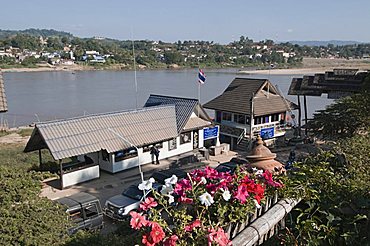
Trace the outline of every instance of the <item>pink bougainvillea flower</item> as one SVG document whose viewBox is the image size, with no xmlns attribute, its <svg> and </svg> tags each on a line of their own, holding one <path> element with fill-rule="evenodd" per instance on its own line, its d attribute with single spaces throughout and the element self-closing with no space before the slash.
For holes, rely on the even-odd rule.
<svg viewBox="0 0 370 246">
<path fill-rule="evenodd" d="M 225 246 L 232 245 L 232 243 L 228 238 L 228 237 L 222 228 L 218 228 L 217 232 L 216 233 L 216 238 L 215 236 L 214 241 L 220 245 L 221 246 Z"/>
<path fill-rule="evenodd" d="M 158 223 L 154 222 L 151 223 L 151 228 L 152 228 L 150 233 L 150 237 L 151 237 L 153 242 L 155 243 L 159 243 L 160 242 L 165 238 L 165 234 L 162 228 Z"/>
<path fill-rule="evenodd" d="M 153 207 L 155 207 L 159 204 L 154 200 L 155 199 L 151 197 L 147 197 L 140 205 L 140 210 L 141 208 L 144 212 L 145 211 Z"/>
<path fill-rule="evenodd" d="M 149 221 L 146 220 L 144 215 L 143 217 L 141 214 L 134 211 L 131 211 L 130 214 L 131 217 L 130 224 L 132 228 L 137 230 L 144 226 L 148 225 Z"/>
<path fill-rule="evenodd" d="M 218 228 L 217 231 L 215 229 L 211 228 L 209 228 L 208 231 L 209 232 L 208 237 L 208 246 L 212 246 L 212 242 L 214 242 L 221 246 L 228 246 L 232 245 L 232 243 L 228 238 L 228 237 L 222 228 Z"/>
<path fill-rule="evenodd" d="M 148 234 L 144 234 L 146 235 L 143 235 L 142 239 L 142 243 L 146 246 L 154 246 L 157 244 L 155 243 L 154 243 L 150 235 Z"/>
<path fill-rule="evenodd" d="M 206 187 L 207 191 L 211 194 L 213 195 L 219 188 L 219 186 L 215 184 L 209 183 L 211 184 L 207 184 Z"/>
<path fill-rule="evenodd" d="M 245 203 L 246 200 L 249 196 L 249 194 L 247 190 L 247 185 L 243 183 L 238 186 L 237 192 L 235 196 L 235 198 L 239 200 L 241 203 Z"/>
<path fill-rule="evenodd" d="M 176 246 L 176 241 L 178 240 L 178 236 L 176 235 L 172 235 L 172 236 L 166 239 L 163 243 L 164 246 Z"/>
<path fill-rule="evenodd" d="M 220 175 L 218 171 L 208 166 L 204 169 L 205 173 L 205 176 L 210 179 L 216 179 L 220 177 Z"/>
<path fill-rule="evenodd" d="M 264 198 L 264 194 L 265 190 L 263 186 L 259 184 L 257 184 L 256 183 L 255 188 L 253 192 L 255 194 L 254 197 L 257 201 L 259 205 L 261 200 L 262 199 Z"/>
<path fill-rule="evenodd" d="M 284 185 L 280 183 L 273 180 L 272 175 L 272 173 L 267 170 L 262 174 L 262 176 L 265 180 L 265 181 L 267 184 L 276 188 L 279 188 L 283 186 Z"/>
<path fill-rule="evenodd" d="M 186 196 L 182 196 L 179 198 L 179 202 L 186 204 L 192 204 L 193 203 L 193 199 L 192 198 L 184 197 Z"/>
<path fill-rule="evenodd" d="M 178 182 L 177 182 L 174 190 L 175 194 L 177 194 L 181 196 L 184 196 L 185 192 L 185 191 L 190 190 L 191 190 L 192 186 L 190 181 L 187 179 L 183 179 Z"/>
<path fill-rule="evenodd" d="M 194 228 L 202 226 L 201 225 L 201 221 L 198 219 L 197 219 L 190 224 L 185 226 L 185 231 L 189 232 L 193 230 Z"/>
</svg>

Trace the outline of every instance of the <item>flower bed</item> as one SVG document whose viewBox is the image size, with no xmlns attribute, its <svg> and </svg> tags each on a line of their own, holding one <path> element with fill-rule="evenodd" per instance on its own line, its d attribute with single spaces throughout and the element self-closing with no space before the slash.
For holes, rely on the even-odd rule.
<svg viewBox="0 0 370 246">
<path fill-rule="evenodd" d="M 234 174 L 226 173 L 220 173 L 208 166 L 203 170 L 193 170 L 186 179 L 178 180 L 176 176 L 166 179 L 166 183 L 159 192 L 153 191 L 153 197 L 149 197 L 141 204 L 139 212 L 131 212 L 132 219 L 130 223 L 132 228 L 142 231 L 142 244 L 148 245 L 231 245 L 231 240 L 239 232 L 277 201 L 276 189 L 283 187 L 281 183 L 273 180 L 271 173 L 258 170 L 238 169 Z M 150 189 L 153 179 L 140 185 L 140 189 Z"/>
</svg>

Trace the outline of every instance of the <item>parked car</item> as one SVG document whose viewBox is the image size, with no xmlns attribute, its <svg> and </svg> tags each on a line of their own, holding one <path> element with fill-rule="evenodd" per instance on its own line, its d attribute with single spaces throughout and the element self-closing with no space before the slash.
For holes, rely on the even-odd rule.
<svg viewBox="0 0 370 246">
<path fill-rule="evenodd" d="M 172 175 L 176 175 L 177 176 L 179 180 L 187 177 L 187 173 L 184 171 L 180 169 L 174 168 L 176 169 L 168 169 L 154 172 L 151 177 L 155 179 L 156 181 L 157 182 L 164 185 L 165 183 L 165 179 L 172 177 Z"/>
<path fill-rule="evenodd" d="M 138 189 L 138 184 L 130 186 L 122 192 L 122 194 L 117 195 L 110 198 L 106 201 L 104 209 L 105 215 L 115 220 L 122 220 L 126 219 L 131 211 L 138 209 L 140 204 L 146 197 L 150 196 L 151 191 L 146 191 L 145 193 L 141 190 Z M 153 183 L 153 188 L 158 190 L 163 186 L 158 183 Z"/>
<path fill-rule="evenodd" d="M 215 168 L 218 172 L 229 172 L 232 174 L 233 174 L 238 166 L 248 165 L 249 161 L 243 158 L 234 157 L 228 162 L 222 163 Z"/>
<path fill-rule="evenodd" d="M 73 234 L 82 229 L 86 230 L 101 229 L 103 226 L 103 213 L 100 202 L 97 197 L 94 196 L 87 193 L 82 192 L 58 199 L 55 201 L 67 207 L 66 211 L 75 225 L 74 227 L 68 229 L 68 234 Z"/>
</svg>

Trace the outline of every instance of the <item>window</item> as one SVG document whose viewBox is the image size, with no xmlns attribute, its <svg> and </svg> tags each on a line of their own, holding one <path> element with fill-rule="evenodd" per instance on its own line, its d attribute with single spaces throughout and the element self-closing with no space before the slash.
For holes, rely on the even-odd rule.
<svg viewBox="0 0 370 246">
<path fill-rule="evenodd" d="M 232 121 L 232 114 L 228 112 L 223 112 L 222 115 L 222 120 L 227 121 Z"/>
<path fill-rule="evenodd" d="M 132 147 L 127 149 L 119 151 L 118 151 L 114 153 L 115 155 L 115 162 L 118 162 L 126 159 L 131 158 L 138 156 L 138 155 L 137 151 L 135 147 Z"/>
<path fill-rule="evenodd" d="M 143 152 L 150 152 L 151 148 L 151 146 L 155 146 L 159 149 L 163 148 L 163 142 L 158 142 L 160 143 L 149 144 L 151 145 L 146 145 L 141 148 L 143 148 Z"/>
<path fill-rule="evenodd" d="M 83 217 L 82 210 L 79 208 L 75 209 L 74 209 L 70 211 L 69 212 L 70 217 L 73 222 L 77 223 L 83 221 Z"/>
<path fill-rule="evenodd" d="M 177 138 L 172 138 L 174 139 L 169 140 L 169 150 L 173 150 L 177 148 Z"/>
<path fill-rule="evenodd" d="M 180 144 L 183 144 L 191 142 L 191 132 L 187 132 L 180 134 Z"/>
<path fill-rule="evenodd" d="M 264 116 L 263 119 L 263 123 L 269 123 L 269 116 Z"/>
<path fill-rule="evenodd" d="M 87 219 L 97 216 L 99 214 L 97 206 L 95 203 L 91 203 L 93 204 L 90 204 L 83 208 L 85 213 L 86 219 Z"/>
<path fill-rule="evenodd" d="M 285 113 L 281 113 L 280 116 L 280 120 L 281 118 L 280 123 L 283 124 L 284 124 L 286 119 L 286 114 Z"/>
<path fill-rule="evenodd" d="M 234 114 L 234 122 L 241 124 L 246 124 L 246 119 L 245 115 L 239 114 Z"/>
<path fill-rule="evenodd" d="M 279 121 L 279 114 L 275 114 L 271 115 L 271 122 L 274 122 Z"/>
<path fill-rule="evenodd" d="M 262 124 L 262 117 L 258 116 L 260 117 L 255 117 L 254 120 L 254 125 Z"/>
<path fill-rule="evenodd" d="M 222 116 L 222 112 L 220 111 L 216 111 L 216 120 L 215 121 L 219 123 L 221 123 Z"/>
</svg>

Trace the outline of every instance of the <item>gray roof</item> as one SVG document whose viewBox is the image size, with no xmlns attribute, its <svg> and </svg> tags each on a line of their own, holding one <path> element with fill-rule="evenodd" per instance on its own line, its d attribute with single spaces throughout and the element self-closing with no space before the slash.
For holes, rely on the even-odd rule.
<svg viewBox="0 0 370 246">
<path fill-rule="evenodd" d="M 4 84 L 1 69 L 0 72 L 0 112 L 6 112 L 8 110 L 7 106 L 7 102 L 5 92 Z"/>
<path fill-rule="evenodd" d="M 338 98 L 339 97 L 361 92 L 364 80 L 368 76 L 369 72 L 361 72 L 356 69 L 335 69 L 332 71 L 327 71 L 323 74 L 316 74 L 313 76 L 304 76 L 301 78 L 293 78 L 287 95 L 299 95 L 316 96 L 320 96 L 324 93 L 328 93 L 328 98 L 332 98 L 331 95 L 338 95 L 333 98 Z"/>
<path fill-rule="evenodd" d="M 177 129 L 179 133 L 183 131 L 186 125 L 189 120 L 192 113 L 196 111 L 200 111 L 199 116 L 206 120 L 210 121 L 209 117 L 200 105 L 197 99 L 185 98 L 168 96 L 151 94 L 143 107 L 149 107 L 161 105 L 175 105 L 176 111 L 176 115 Z"/>
<path fill-rule="evenodd" d="M 265 79 L 235 78 L 222 94 L 203 105 L 204 108 L 250 115 L 251 113 L 251 100 L 254 96 L 254 115 L 257 116 L 274 113 L 284 112 L 289 110 L 288 105 L 294 107 L 295 105 L 281 96 L 275 87 L 271 83 L 269 80 Z M 267 87 L 269 91 L 265 91 Z"/>
<path fill-rule="evenodd" d="M 166 105 L 158 107 L 146 108 L 138 110 L 108 113 L 54 121 L 36 124 L 35 128 L 29 141 L 24 151 L 27 152 L 45 148 L 49 149 L 54 159 L 56 160 L 99 151 L 103 149 L 110 153 L 123 149 L 129 148 L 131 146 L 128 142 L 132 143 L 133 145 L 140 146 L 162 141 L 176 137 L 178 134 L 176 124 L 175 106 Z M 119 137 L 122 136 L 127 142 Z"/>
</svg>

